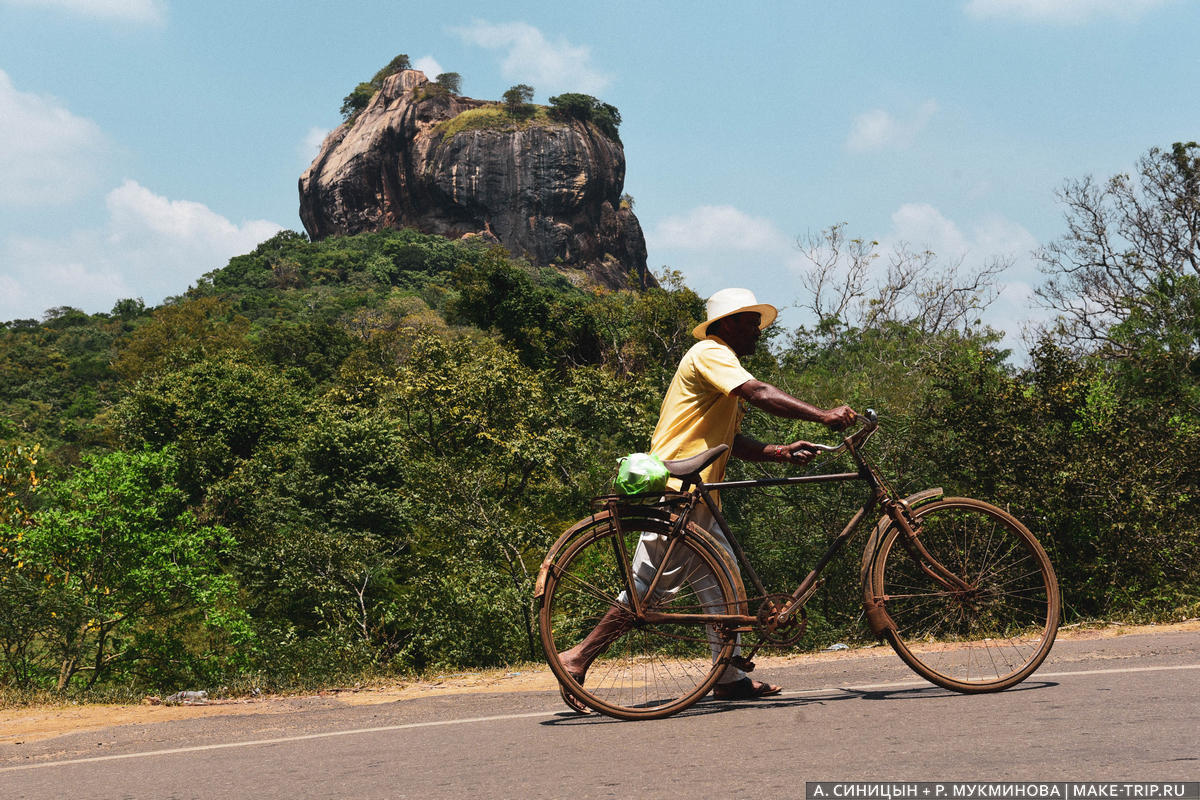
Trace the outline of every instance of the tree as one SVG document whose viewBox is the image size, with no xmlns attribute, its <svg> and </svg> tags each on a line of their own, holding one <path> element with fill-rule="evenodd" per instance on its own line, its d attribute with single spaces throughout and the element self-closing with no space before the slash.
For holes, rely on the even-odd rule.
<svg viewBox="0 0 1200 800">
<path fill-rule="evenodd" d="M 147 313 L 144 301 L 140 298 L 125 298 L 117 301 L 114 305 L 110 313 L 112 316 L 124 319 L 132 319 L 143 315 Z"/>
<path fill-rule="evenodd" d="M 691 332 L 697 323 L 704 319 L 704 303 L 696 294 L 685 286 L 681 273 L 665 270 L 658 276 L 660 287 L 639 292 L 625 291 L 608 293 L 598 297 L 590 303 L 603 364 L 625 379 L 635 379 L 641 376 L 652 376 L 664 389 L 684 353 L 694 342 Z"/>
<path fill-rule="evenodd" d="M 1119 324 L 1136 317 L 1138 327 L 1152 326 L 1163 336 L 1188 325 L 1200 278 L 1200 144 L 1175 142 L 1169 152 L 1153 148 L 1138 162 L 1135 175 L 1119 174 L 1100 184 L 1090 177 L 1067 182 L 1058 195 L 1066 207 L 1067 235 L 1040 250 L 1039 257 L 1050 279 L 1036 291 L 1046 304 L 1060 314 L 1055 334 L 1068 346 L 1084 350 L 1102 348 L 1117 357 L 1130 354 L 1130 344 L 1118 335 Z M 1197 341 L 1193 332 L 1191 346 L 1194 351 Z"/>
<path fill-rule="evenodd" d="M 412 68 L 410 60 L 407 54 L 400 53 L 396 56 L 384 67 L 377 72 L 369 83 L 377 88 L 381 87 L 384 80 L 392 75 Z"/>
<path fill-rule="evenodd" d="M 344 98 L 340 110 L 343 119 L 348 121 L 364 110 L 378 89 L 368 82 L 358 83 L 353 91 Z"/>
<path fill-rule="evenodd" d="M 609 481 L 616 456 L 636 449 L 649 436 L 646 392 L 638 382 L 589 367 L 560 373 L 527 368 L 498 340 L 476 337 L 445 338 L 411 330 L 392 333 L 407 340 L 390 363 L 352 359 L 340 369 L 336 383 L 316 405 L 314 422 L 259 454 L 223 484 L 225 521 L 241 542 L 235 560 L 248 611 L 261 623 L 262 637 L 278 643 L 270 668 L 297 662 L 307 675 L 325 667 L 297 661 L 315 649 L 333 650 L 370 663 L 422 669 L 432 664 L 485 664 L 532 657 L 537 638 L 528 599 L 541 555 L 564 525 L 562 507 L 572 517 Z"/>
<path fill-rule="evenodd" d="M 246 334 L 249 329 L 249 320 L 234 313 L 226 301 L 213 297 L 202 297 L 162 306 L 154 311 L 150 320 L 121 342 L 111 367 L 123 378 L 131 381 L 217 354 L 246 347 Z"/>
<path fill-rule="evenodd" d="M 39 446 L 6 445 L 0 449 L 0 525 L 9 525 L 18 530 L 27 522 L 29 514 L 28 507 L 29 499 L 38 488 L 39 480 L 37 473 Z M 7 543 L 0 539 L 0 563 L 4 563 L 2 556 L 8 555 Z"/>
<path fill-rule="evenodd" d="M 562 121 L 573 119 L 592 123 L 604 134 L 615 141 L 619 141 L 618 129 L 621 123 L 621 115 L 617 108 L 590 95 L 579 93 L 566 93 L 549 98 L 551 116 Z"/>
<path fill-rule="evenodd" d="M 60 329 L 87 323 L 89 319 L 88 315 L 80 309 L 68 306 L 58 306 L 46 310 L 43 317 L 43 324 L 51 328 Z"/>
<path fill-rule="evenodd" d="M 178 454 L 177 484 L 198 497 L 254 455 L 258 449 L 288 438 L 302 422 L 304 399 L 298 390 L 274 369 L 219 356 L 145 378 L 133 386 L 115 411 L 125 439 L 133 444 L 154 447 L 174 445 Z"/>
<path fill-rule="evenodd" d="M 411 534 L 411 502 L 406 487 L 407 447 L 394 421 L 373 413 L 351 414 L 325 408 L 322 416 L 293 442 L 265 454 L 235 477 L 225 489 L 231 496 L 228 517 L 241 542 L 236 558 L 250 613 L 272 626 L 283 624 L 301 636 L 325 636 L 394 652 L 396 618 L 392 593 L 410 580 L 406 555 Z"/>
<path fill-rule="evenodd" d="M 367 82 L 359 83 L 353 91 L 344 98 L 340 111 L 344 120 L 349 120 L 365 109 L 374 95 L 382 88 L 383 82 L 392 75 L 411 68 L 409 57 L 405 54 L 399 54 L 390 61 L 388 65 L 381 69 Z"/>
<path fill-rule="evenodd" d="M 455 94 L 459 94 L 461 90 L 461 83 L 462 79 L 460 74 L 456 72 L 448 72 L 437 75 L 435 83 L 441 86 L 451 93 Z"/>
<path fill-rule="evenodd" d="M 415 628 L 407 637 L 403 658 L 419 666 L 429 662 L 488 663 L 533 655 L 534 626 L 527 601 L 538 558 L 562 524 L 557 512 L 565 494 L 581 503 L 610 477 L 614 454 L 630 451 L 631 441 L 648 439 L 647 415 L 637 385 L 591 369 L 573 370 L 563 377 L 520 365 L 513 353 L 495 342 L 443 341 L 422 336 L 369 410 L 372 418 L 388 420 L 405 452 L 399 462 L 408 474 L 403 484 L 413 560 L 429 565 L 411 571 L 424 585 L 407 597 L 407 623 Z"/>
<path fill-rule="evenodd" d="M 37 643 L 54 620 L 44 600 L 46 588 L 30 565 L 25 564 L 21 553 L 32 518 L 29 502 L 38 490 L 41 482 L 37 473 L 38 447 L 0 446 L 0 655 L 16 685 L 29 686 L 35 680 Z"/>
<path fill-rule="evenodd" d="M 936 336 L 949 331 L 970 329 L 978 320 L 978 316 L 998 295 L 992 284 L 995 277 L 1011 264 L 1005 259 L 993 259 L 977 271 L 963 273 L 962 258 L 940 267 L 935 253 L 927 250 L 915 251 L 902 243 L 889 252 L 886 272 L 881 276 L 872 267 L 880 257 L 878 242 L 848 237 L 842 223 L 798 239 L 798 245 L 810 266 L 801 274 L 801 283 L 809 292 L 808 309 L 816 316 L 818 330 L 835 342 L 840 331 L 849 328 L 878 330 L 890 325 L 910 327 L 923 336 Z"/>
<path fill-rule="evenodd" d="M 517 84 L 505 91 L 503 95 L 504 102 L 509 115 L 515 118 L 528 115 L 528 105 L 532 100 L 534 93 L 533 87 L 525 84 Z"/>
<path fill-rule="evenodd" d="M 233 584 L 218 565 L 233 541 L 222 527 L 201 524 L 187 508 L 185 494 L 174 485 L 177 466 L 171 451 L 111 454 L 86 461 L 72 477 L 49 486 L 47 504 L 33 515 L 18 548 L 19 557 L 43 580 L 38 599 L 52 598 L 51 625 L 41 633 L 46 638 L 42 668 L 56 670 L 55 685 L 60 692 L 66 690 L 77 675 L 86 674 L 89 687 L 114 667 L 153 659 L 164 639 L 175 640 L 169 649 L 179 654 L 184 624 L 217 625 L 232 621 Z M 167 620 L 179 623 L 173 633 Z"/>
<path fill-rule="evenodd" d="M 302 370 L 312 382 L 318 383 L 328 379 L 354 347 L 354 342 L 344 326 L 331 324 L 322 320 L 292 322 L 280 320 L 269 324 L 256 336 L 255 351 L 266 360 L 281 367 Z M 299 377 L 295 372 L 291 372 L 293 379 Z"/>
<path fill-rule="evenodd" d="M 482 329 L 498 331 L 518 351 L 524 364 L 538 367 L 567 364 L 596 363 L 599 356 L 599 342 L 596 335 L 593 307 L 582 292 L 555 290 L 539 283 L 546 273 L 539 274 L 512 262 L 502 250 L 494 250 L 476 264 L 462 264 L 455 273 L 454 284 L 460 295 L 450 305 L 451 314 Z"/>
</svg>

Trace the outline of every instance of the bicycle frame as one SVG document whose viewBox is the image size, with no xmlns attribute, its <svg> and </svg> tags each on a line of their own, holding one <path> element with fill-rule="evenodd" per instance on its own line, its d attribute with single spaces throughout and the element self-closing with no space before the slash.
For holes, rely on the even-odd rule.
<svg viewBox="0 0 1200 800">
<path fill-rule="evenodd" d="M 926 574 L 949 591 L 966 591 L 969 587 L 928 552 L 920 541 L 919 529 L 910 513 L 911 505 L 941 496 L 941 489 L 924 492 L 902 500 L 858 449 L 878 426 L 873 422 L 846 438 L 841 446 L 821 448 L 829 452 L 847 451 L 858 464 L 858 471 L 704 483 L 696 474 L 680 491 L 688 498 L 672 533 L 682 530 L 698 502 L 704 502 L 725 535 L 741 568 L 750 579 L 759 596 L 768 598 L 768 592 L 747 558 L 741 545 L 712 496 L 712 492 L 734 489 L 857 481 L 865 482 L 869 490 L 867 498 L 781 607 L 774 609 L 766 623 L 770 631 L 789 622 L 821 585 L 820 575 L 851 537 L 872 509 L 878 506 L 884 512 L 876 531 L 881 531 L 887 521 L 894 522 L 902 532 L 901 541 Z M 665 613 L 646 608 L 638 591 L 629 591 L 630 604 L 636 617 L 650 624 L 680 623 L 717 625 L 744 630 L 765 621 L 757 614 Z M 865 580 L 882 539 L 878 535 L 869 540 L 863 557 L 864 609 L 873 634 L 881 638 L 895 627 L 883 607 L 883 598 L 874 598 Z M 629 558 L 620 535 L 613 538 L 619 560 L 624 566 L 626 587 L 634 588 Z M 675 540 L 673 535 L 665 555 L 643 597 L 653 597 L 665 565 L 669 563 Z M 609 503 L 611 517 L 619 528 L 620 514 L 614 497 Z"/>
</svg>

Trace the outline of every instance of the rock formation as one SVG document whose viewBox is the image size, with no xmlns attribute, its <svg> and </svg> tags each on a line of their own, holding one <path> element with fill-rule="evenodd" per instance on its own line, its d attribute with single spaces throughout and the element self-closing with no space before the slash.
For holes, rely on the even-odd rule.
<svg viewBox="0 0 1200 800">
<path fill-rule="evenodd" d="M 406 226 L 452 238 L 478 234 L 500 243 L 512 254 L 543 266 L 552 266 L 608 288 L 656 285 L 648 270 L 644 235 L 631 209 L 621 204 L 625 167 L 623 147 L 590 123 L 574 120 L 456 130 L 450 122 L 461 113 L 494 104 L 454 95 L 429 82 L 421 71 L 406 70 L 389 77 L 359 116 L 332 131 L 299 182 L 301 220 L 312 239 Z"/>
</svg>

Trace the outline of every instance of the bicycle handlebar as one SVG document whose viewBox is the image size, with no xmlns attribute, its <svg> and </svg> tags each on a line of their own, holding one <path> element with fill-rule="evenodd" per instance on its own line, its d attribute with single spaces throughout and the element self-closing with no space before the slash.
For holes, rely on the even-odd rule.
<svg viewBox="0 0 1200 800">
<path fill-rule="evenodd" d="M 816 450 L 826 453 L 839 452 L 847 448 L 851 436 L 858 435 L 868 435 L 878 428 L 878 416 L 875 410 L 868 408 L 864 412 L 856 414 L 855 422 L 861 426 L 860 430 L 844 438 L 842 443 L 835 446 L 810 443 Z"/>
</svg>

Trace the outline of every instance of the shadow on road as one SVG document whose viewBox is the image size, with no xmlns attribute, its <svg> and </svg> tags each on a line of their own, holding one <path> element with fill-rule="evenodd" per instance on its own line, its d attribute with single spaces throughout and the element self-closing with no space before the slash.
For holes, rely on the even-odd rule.
<svg viewBox="0 0 1200 800">
<path fill-rule="evenodd" d="M 899 690 L 865 690 L 847 689 L 839 690 L 869 700 L 885 700 L 918 699 L 929 697 L 966 697 L 970 694 L 951 691 L 933 686 Z M 1017 686 L 1002 691 L 1006 694 L 1054 687 L 1060 685 L 1056 682 L 1050 681 L 1027 681 Z"/>
<path fill-rule="evenodd" d="M 710 698 L 705 699 L 667 719 L 683 719 L 741 709 L 787 710 L 848 700 L 887 701 L 963 697 L 968 695 L 932 686 L 896 689 L 863 690 L 850 688 L 831 690 L 817 694 L 794 697 L 782 696 L 757 700 L 723 701 Z M 553 718 L 538 723 L 545 726 L 610 724 L 624 721 L 591 712 L 587 716 L 565 710 Z M 1026 681 L 1018 686 L 1005 690 L 1005 694 L 1050 688 L 1060 685 L 1052 681 Z"/>
</svg>

